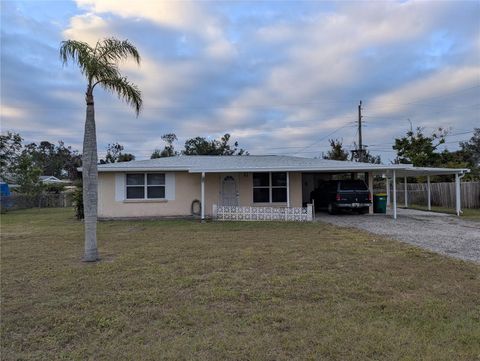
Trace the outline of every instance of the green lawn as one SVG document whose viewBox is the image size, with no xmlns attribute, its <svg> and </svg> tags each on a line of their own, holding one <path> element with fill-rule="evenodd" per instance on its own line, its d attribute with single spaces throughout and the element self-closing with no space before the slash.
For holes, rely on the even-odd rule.
<svg viewBox="0 0 480 361">
<path fill-rule="evenodd" d="M 461 210 L 463 212 L 460 218 L 464 219 L 476 221 L 480 221 L 480 209 L 471 209 L 465 208 Z M 442 213 L 453 214 L 455 215 L 456 213 L 455 209 L 442 207 L 432 206 L 431 209 L 432 212 L 438 212 Z M 417 209 L 422 210 L 428 210 L 427 206 L 423 205 L 409 205 L 409 208 Z"/>
<path fill-rule="evenodd" d="M 96 264 L 82 264 L 82 224 L 74 220 L 72 210 L 44 209 L 12 212 L 1 217 L 1 360 L 402 360 L 480 360 L 480 265 L 448 258 L 369 234 L 319 223 L 215 223 L 201 224 L 191 221 L 129 221 L 103 222 L 99 224 L 99 249 L 104 261 Z"/>
</svg>

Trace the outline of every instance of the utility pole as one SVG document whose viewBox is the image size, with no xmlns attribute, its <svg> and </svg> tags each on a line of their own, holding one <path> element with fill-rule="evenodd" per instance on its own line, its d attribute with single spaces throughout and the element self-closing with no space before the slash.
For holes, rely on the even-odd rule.
<svg viewBox="0 0 480 361">
<path fill-rule="evenodd" d="M 364 153 L 362 137 L 362 101 L 360 100 L 358 107 L 358 148 L 351 151 L 352 153 L 352 160 L 357 159 L 358 162 L 363 162 L 365 157 L 364 158 Z"/>
<path fill-rule="evenodd" d="M 358 145 L 359 147 L 358 152 L 358 156 L 359 162 L 362 162 L 364 157 L 363 156 L 363 152 L 362 133 L 362 102 L 360 99 L 360 102 L 358 106 Z"/>
</svg>

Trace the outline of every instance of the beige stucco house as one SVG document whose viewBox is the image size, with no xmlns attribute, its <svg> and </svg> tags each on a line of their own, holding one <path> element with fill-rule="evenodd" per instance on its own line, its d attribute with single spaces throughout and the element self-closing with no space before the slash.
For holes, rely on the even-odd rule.
<svg viewBox="0 0 480 361">
<path fill-rule="evenodd" d="M 411 176 L 437 174 L 455 174 L 458 179 L 466 170 L 452 169 L 416 168 L 406 165 L 381 165 L 343 161 L 337 161 L 287 156 L 250 156 L 181 156 L 99 165 L 98 217 L 103 218 L 163 217 L 189 216 L 197 209 L 202 218 L 210 217 L 218 206 L 297 208 L 305 207 L 310 201 L 310 193 L 321 179 L 329 179 L 335 175 L 349 173 L 355 176 L 364 177 L 373 188 L 373 175 L 383 175 L 387 179 L 398 176 Z M 393 202 L 396 206 L 396 196 Z"/>
</svg>

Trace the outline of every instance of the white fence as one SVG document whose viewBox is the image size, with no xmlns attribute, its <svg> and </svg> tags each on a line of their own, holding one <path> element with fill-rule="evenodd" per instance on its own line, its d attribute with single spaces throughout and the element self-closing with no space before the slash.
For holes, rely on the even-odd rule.
<svg viewBox="0 0 480 361">
<path fill-rule="evenodd" d="M 226 221 L 293 221 L 304 222 L 313 221 L 314 218 L 313 207 L 310 203 L 305 207 L 259 207 L 221 206 L 213 205 L 213 216 L 215 220 Z"/>
</svg>

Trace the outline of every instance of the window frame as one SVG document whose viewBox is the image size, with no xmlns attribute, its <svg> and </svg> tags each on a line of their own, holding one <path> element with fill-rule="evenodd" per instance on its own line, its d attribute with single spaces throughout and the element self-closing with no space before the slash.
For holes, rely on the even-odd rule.
<svg viewBox="0 0 480 361">
<path fill-rule="evenodd" d="M 281 204 L 283 203 L 288 204 L 289 200 L 289 172 L 252 172 L 252 199 L 254 204 L 260 204 L 264 203 L 273 204 Z M 269 182 L 268 186 L 254 186 L 253 178 L 256 173 L 268 173 L 269 177 L 268 176 Z M 254 198 L 254 188 L 263 189 L 268 189 L 269 199 L 267 202 L 256 202 Z M 284 173 L 286 178 L 286 182 L 285 186 L 273 186 L 272 177 L 272 173 Z M 286 197 L 285 201 L 273 201 L 273 194 L 272 189 L 286 189 Z"/>
<path fill-rule="evenodd" d="M 166 184 L 167 182 L 166 177 L 166 173 L 162 172 L 130 172 L 125 174 L 125 195 L 124 199 L 127 201 L 133 201 L 146 200 L 153 201 L 157 200 L 159 201 L 166 200 Z M 128 187 L 135 187 L 139 188 L 143 186 L 144 192 L 144 198 L 128 198 Z M 143 174 L 143 185 L 129 185 L 127 180 L 129 175 L 133 174 Z M 164 187 L 164 197 L 160 198 L 148 197 L 148 188 L 150 187 L 155 188 L 160 187 Z M 164 178 L 163 184 L 153 185 L 148 185 L 148 176 L 153 174 L 163 174 Z"/>
</svg>

